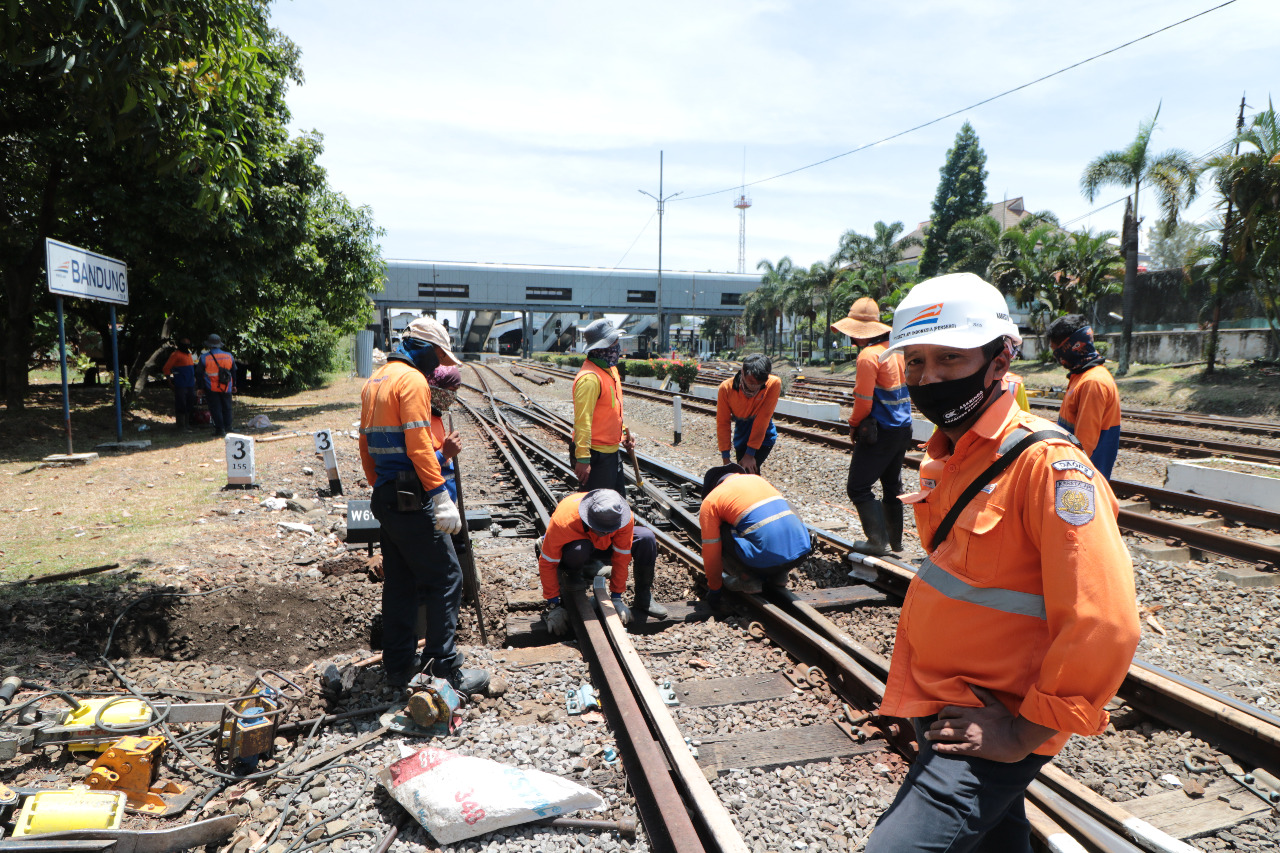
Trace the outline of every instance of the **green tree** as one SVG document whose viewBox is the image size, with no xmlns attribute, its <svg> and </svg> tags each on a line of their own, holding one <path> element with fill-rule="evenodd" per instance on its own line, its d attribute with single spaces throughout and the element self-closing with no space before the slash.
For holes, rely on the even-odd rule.
<svg viewBox="0 0 1280 853">
<path fill-rule="evenodd" d="M 750 333 L 760 332 L 764 333 L 763 346 L 767 353 L 769 336 L 777 324 L 774 339 L 778 354 L 781 355 L 781 320 L 784 310 L 785 292 L 796 268 L 789 256 L 784 256 L 775 264 L 766 258 L 757 263 L 757 270 L 762 270 L 761 285 L 749 294 L 744 304 L 744 320 Z"/>
<path fill-rule="evenodd" d="M 1207 164 L 1214 170 L 1214 179 L 1222 197 L 1218 206 L 1231 209 L 1232 215 L 1224 220 L 1226 253 L 1215 266 L 1215 274 L 1221 277 L 1221 286 L 1238 282 L 1251 288 L 1263 306 L 1268 322 L 1272 354 L 1280 352 L 1280 123 L 1273 104 L 1269 102 L 1268 109 L 1257 114 L 1235 140 L 1245 151 L 1215 158 Z"/>
<path fill-rule="evenodd" d="M 902 221 L 887 224 L 878 220 L 873 226 L 874 234 L 869 236 L 850 230 L 842 236 L 836 256 L 847 266 L 861 270 L 864 275 L 877 282 L 876 296 L 879 300 L 891 291 L 891 270 L 902 262 L 902 258 L 907 248 L 921 245 L 919 239 L 912 236 L 900 237 L 904 229 Z"/>
<path fill-rule="evenodd" d="M 1198 189 L 1198 171 L 1192 156 L 1182 149 L 1171 149 L 1156 155 L 1149 150 L 1159 113 L 1159 106 L 1154 116 L 1140 124 L 1137 136 L 1125 149 L 1105 152 L 1086 166 L 1080 181 L 1082 194 L 1090 202 L 1094 202 L 1102 186 L 1115 185 L 1133 188 L 1130 200 L 1133 223 L 1140 224 L 1138 200 L 1144 183 L 1152 187 L 1163 215 L 1164 227 L 1170 228 L 1176 225 L 1178 212 L 1196 197 Z M 1137 267 L 1137 227 L 1121 231 L 1124 236 L 1125 270 L 1122 294 L 1124 315 L 1117 375 L 1125 375 L 1129 370 Z"/>
<path fill-rule="evenodd" d="M 962 244 L 952 245 L 950 237 L 953 228 L 957 222 L 982 216 L 987 210 L 985 182 L 989 174 L 985 168 L 986 156 L 970 123 L 966 121 L 956 136 L 955 141 L 939 171 L 941 176 L 933 202 L 931 221 L 926 230 L 919 265 L 920 274 L 926 278 L 936 276 L 946 269 L 961 249 Z"/>
</svg>

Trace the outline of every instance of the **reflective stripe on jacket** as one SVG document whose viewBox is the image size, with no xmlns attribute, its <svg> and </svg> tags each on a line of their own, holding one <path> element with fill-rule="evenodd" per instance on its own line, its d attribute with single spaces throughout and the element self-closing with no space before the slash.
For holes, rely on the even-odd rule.
<svg viewBox="0 0 1280 853">
<path fill-rule="evenodd" d="M 736 553 L 750 568 L 767 569 L 785 565 L 803 557 L 812 550 L 811 536 L 804 523 L 778 491 L 760 475 L 734 474 L 726 478 L 702 501 L 700 515 L 703 562 L 709 589 L 721 589 L 723 576 L 721 526 L 725 522 L 732 527 Z"/>
<path fill-rule="evenodd" d="M 556 507 L 543 538 L 538 566 L 544 599 L 551 599 L 560 595 L 557 573 L 565 545 L 580 540 L 588 540 L 596 550 L 609 550 L 611 554 L 610 592 L 620 594 L 625 592 L 634 534 L 634 519 L 613 533 L 600 534 L 586 528 L 579 514 L 579 505 L 587 493 L 579 492 L 564 498 Z"/>
<path fill-rule="evenodd" d="M 882 712 L 903 717 L 929 716 L 947 705 L 980 706 L 969 685 L 990 689 L 1011 712 L 1058 731 L 1034 752 L 1055 755 L 1071 734 L 1099 734 L 1109 721 L 1105 708 L 1127 673 L 1140 634 L 1131 561 L 1116 524 L 1118 504 L 1106 481 L 1068 439 L 1043 441 L 1028 449 L 960 514 L 947 540 L 935 546 L 930 539 L 963 490 L 1004 452 L 1028 434 L 1052 425 L 1019 409 L 1011 395 L 1000 395 L 953 447 L 940 431 L 930 439 L 920 471 L 921 491 L 902 499 L 914 505 L 917 528 L 930 556 L 911 583 L 901 614 Z"/>
<path fill-rule="evenodd" d="M 614 452 L 622 439 L 623 407 L 621 381 L 616 368 L 603 369 L 587 358 L 575 378 L 573 386 L 574 410 L 574 454 L 577 459 L 588 460 L 592 449 L 602 452 Z"/>
<path fill-rule="evenodd" d="M 202 359 L 203 375 L 203 384 L 206 389 L 214 393 L 234 392 L 234 375 L 235 363 L 232 355 L 220 349 L 215 349 L 205 353 Z M 221 368 L 231 372 L 231 382 L 226 384 L 221 382 L 218 375 Z"/>
<path fill-rule="evenodd" d="M 415 367 L 393 356 L 366 381 L 361 392 L 361 423 L 359 445 L 362 464 L 367 480 L 374 488 L 395 480 L 397 472 L 414 471 L 428 496 L 445 490 L 430 427 L 429 389 L 425 376 Z"/>
<path fill-rule="evenodd" d="M 735 376 L 720 383 L 717 394 L 717 435 L 719 451 L 723 454 L 728 453 L 731 446 L 736 448 L 746 446 L 751 454 L 765 445 L 776 441 L 777 429 L 772 419 L 781 391 L 781 379 L 771 374 L 753 397 L 747 398 L 740 388 L 734 389 Z"/>
<path fill-rule="evenodd" d="M 904 359 L 900 351 L 895 351 L 882 362 L 880 357 L 888 347 L 884 342 L 863 347 L 859 353 L 856 365 L 855 402 L 849 421 L 850 426 L 856 428 L 868 414 L 876 419 L 878 424 L 886 428 L 900 427 L 911 424 L 911 403 L 905 382 Z"/>
<path fill-rule="evenodd" d="M 1074 434 L 1093 463 L 1109 481 L 1118 455 L 1120 434 L 1121 412 L 1118 390 L 1113 377 L 1104 365 L 1099 364 L 1069 378 L 1068 387 L 1059 412 L 1058 424 Z"/>
</svg>

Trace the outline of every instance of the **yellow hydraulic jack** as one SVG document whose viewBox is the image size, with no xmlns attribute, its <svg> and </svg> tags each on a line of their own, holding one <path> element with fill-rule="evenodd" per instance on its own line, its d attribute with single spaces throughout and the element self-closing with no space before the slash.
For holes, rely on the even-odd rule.
<svg viewBox="0 0 1280 853">
<path fill-rule="evenodd" d="M 116 790 L 125 793 L 127 801 L 126 811 L 166 816 L 178 813 L 186 807 L 192 798 L 188 793 L 188 787 L 172 781 L 159 782 L 159 773 L 167 740 L 161 736 L 129 737 L 121 739 L 107 749 L 94 763 L 94 768 L 85 781 L 92 790 Z"/>
</svg>

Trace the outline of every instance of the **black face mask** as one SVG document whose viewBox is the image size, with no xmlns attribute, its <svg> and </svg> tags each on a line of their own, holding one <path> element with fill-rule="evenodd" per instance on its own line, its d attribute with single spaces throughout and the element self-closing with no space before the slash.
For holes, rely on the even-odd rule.
<svg viewBox="0 0 1280 853">
<path fill-rule="evenodd" d="M 963 422 L 983 407 L 997 389 L 998 383 L 994 381 L 988 385 L 983 385 L 983 378 L 990 364 L 991 359 L 973 374 L 965 377 L 922 385 L 908 386 L 908 392 L 913 403 L 928 420 L 941 427 L 950 428 Z"/>
</svg>

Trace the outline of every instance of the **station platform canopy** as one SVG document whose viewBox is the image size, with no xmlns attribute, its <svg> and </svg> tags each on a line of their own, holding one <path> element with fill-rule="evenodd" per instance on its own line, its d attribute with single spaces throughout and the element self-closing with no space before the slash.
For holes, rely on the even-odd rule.
<svg viewBox="0 0 1280 853">
<path fill-rule="evenodd" d="M 518 310 L 555 313 L 588 312 L 642 314 L 657 312 L 658 274 L 653 270 L 402 260 L 387 260 L 384 291 L 372 295 L 376 307 L 433 310 Z M 664 315 L 738 316 L 746 296 L 760 285 L 759 275 L 662 271 L 662 304 Z"/>
</svg>

